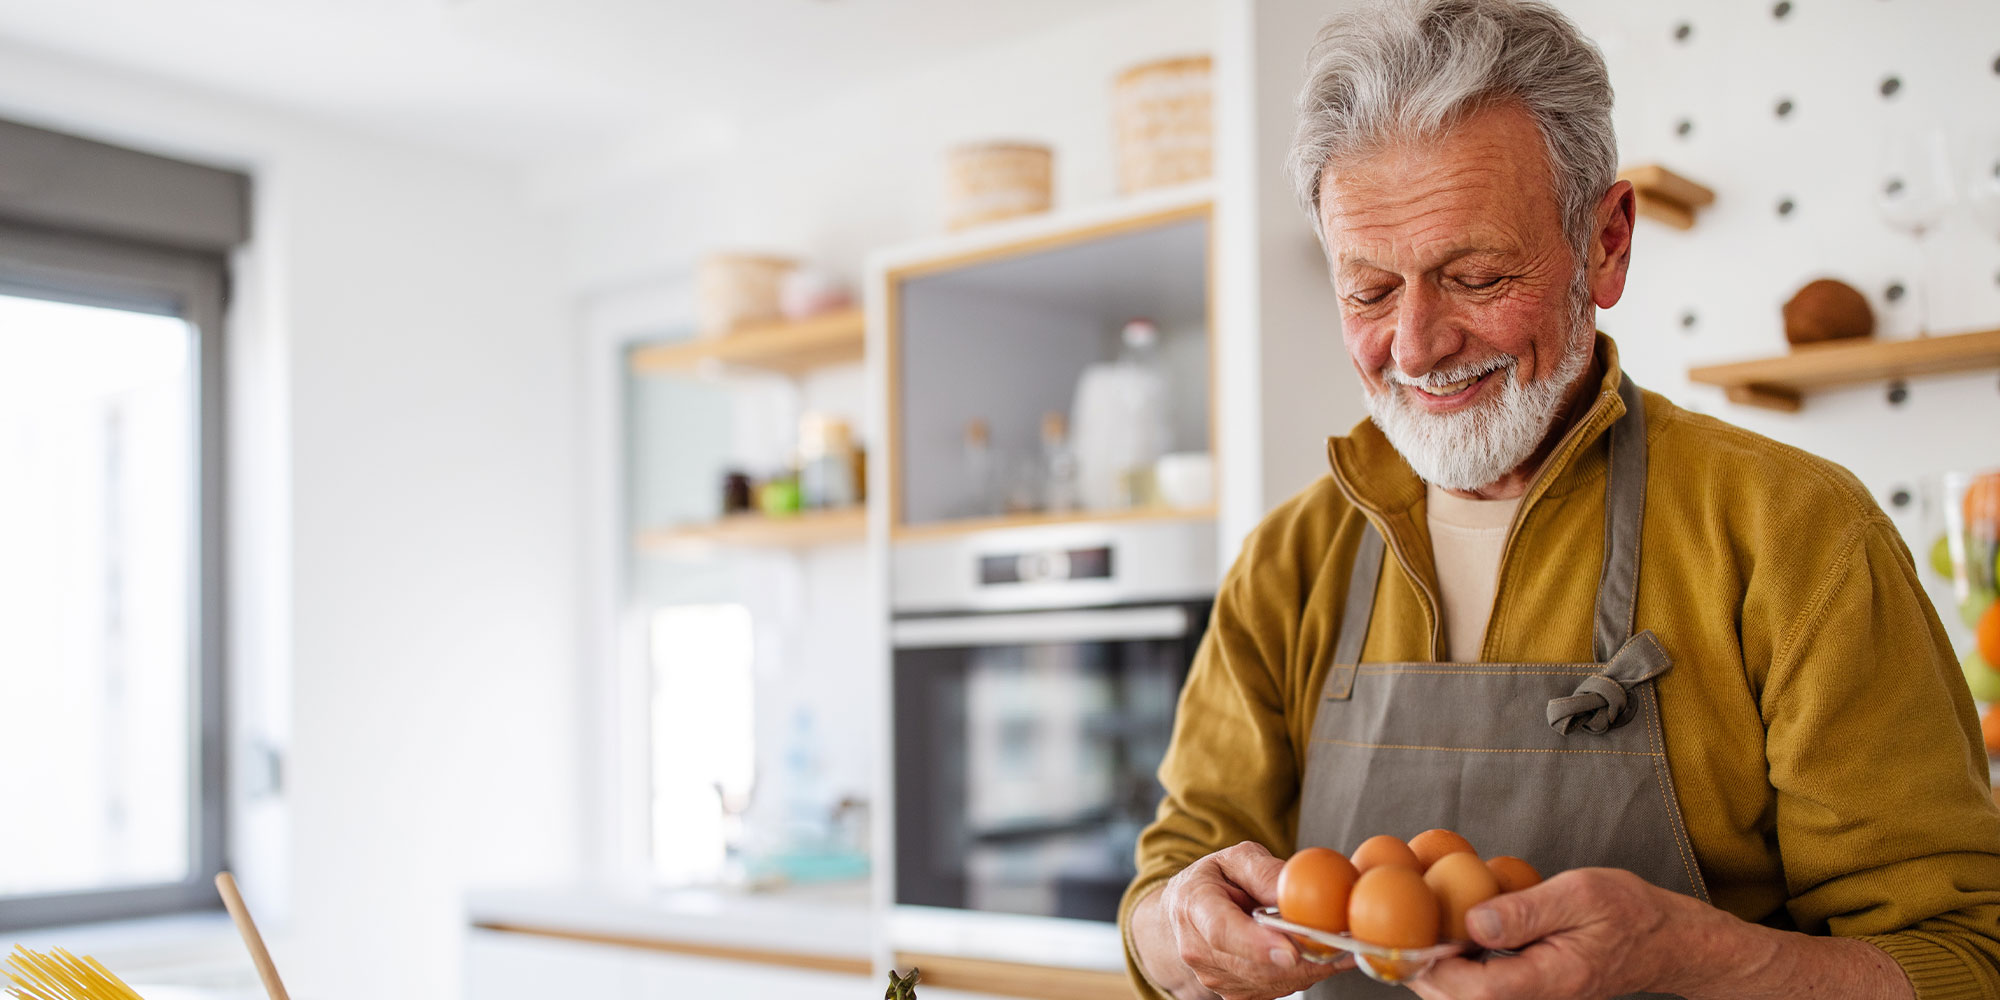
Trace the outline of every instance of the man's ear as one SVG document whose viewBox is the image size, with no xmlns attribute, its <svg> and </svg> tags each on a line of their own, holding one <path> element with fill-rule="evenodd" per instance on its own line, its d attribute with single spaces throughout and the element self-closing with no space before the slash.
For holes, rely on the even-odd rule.
<svg viewBox="0 0 2000 1000">
<path fill-rule="evenodd" d="M 1635 215 L 1635 190 L 1629 181 L 1619 180 L 1601 198 L 1594 216 L 1595 222 L 1590 245 L 1589 280 L 1592 301 L 1600 308 L 1610 308 L 1622 298 L 1630 258 Z"/>
</svg>

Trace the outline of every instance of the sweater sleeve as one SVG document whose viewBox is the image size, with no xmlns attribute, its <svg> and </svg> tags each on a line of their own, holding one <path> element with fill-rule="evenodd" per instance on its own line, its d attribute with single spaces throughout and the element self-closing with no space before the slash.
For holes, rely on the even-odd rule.
<svg viewBox="0 0 2000 1000">
<path fill-rule="evenodd" d="M 1855 524 L 1823 579 L 1809 595 L 1775 655 L 1761 698 L 1770 780 L 1775 791 L 1775 834 L 1789 893 L 1788 909 L 1799 930 L 1866 939 L 1888 953 L 1908 975 L 1920 1000 L 2000 996 L 2000 814 L 1991 795 L 1983 740 L 1966 683 L 1942 625 L 1924 596 L 1909 552 L 1887 520 L 1877 515 Z"/>
<path fill-rule="evenodd" d="M 1141 973 L 1132 946 L 1130 919 L 1134 905 L 1198 858 L 1246 840 L 1257 841 L 1281 857 L 1289 853 L 1294 835 L 1298 778 L 1281 680 L 1299 625 L 1294 573 L 1254 536 L 1220 586 L 1209 624 L 1180 697 L 1171 743 L 1158 772 L 1165 794 L 1152 823 L 1140 835 L 1136 850 L 1137 874 L 1120 904 L 1119 921 L 1124 938 L 1129 979 L 1139 997 L 1156 998 L 1163 996 Z"/>
</svg>

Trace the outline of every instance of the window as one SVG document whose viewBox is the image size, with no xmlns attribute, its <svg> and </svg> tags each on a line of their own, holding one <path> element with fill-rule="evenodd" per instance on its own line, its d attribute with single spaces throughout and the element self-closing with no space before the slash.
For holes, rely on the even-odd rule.
<svg viewBox="0 0 2000 1000">
<path fill-rule="evenodd" d="M 221 314 L 224 262 L 215 256 L 0 225 L 0 803 L 0 929 L 136 916 L 211 906 L 224 851 L 221 622 Z"/>
<path fill-rule="evenodd" d="M 740 833 L 730 828 L 747 806 L 754 776 L 753 629 L 749 609 L 736 603 L 664 607 L 651 615 L 652 853 L 655 876 L 664 882 L 678 884 L 715 880 L 723 873 L 727 848 Z"/>
</svg>

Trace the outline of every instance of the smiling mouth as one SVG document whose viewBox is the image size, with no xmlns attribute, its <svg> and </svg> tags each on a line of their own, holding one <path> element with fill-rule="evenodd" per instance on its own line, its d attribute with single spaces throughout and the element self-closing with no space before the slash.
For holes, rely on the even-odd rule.
<svg viewBox="0 0 2000 1000">
<path fill-rule="evenodd" d="M 1404 380 L 1401 384 L 1432 400 L 1445 401 L 1463 398 L 1478 390 L 1479 386 L 1491 376 L 1506 369 L 1506 365 L 1499 365 L 1448 383 L 1435 383 Z"/>
<path fill-rule="evenodd" d="M 1419 385 L 1413 386 L 1422 392 L 1433 397 L 1448 397 L 1456 395 L 1471 387 L 1486 376 L 1489 372 L 1468 377 L 1455 382 L 1436 385 Z"/>
</svg>

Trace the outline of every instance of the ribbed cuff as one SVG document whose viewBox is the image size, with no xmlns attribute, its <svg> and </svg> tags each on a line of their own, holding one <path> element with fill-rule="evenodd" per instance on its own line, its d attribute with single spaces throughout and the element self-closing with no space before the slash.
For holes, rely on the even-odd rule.
<svg viewBox="0 0 2000 1000">
<path fill-rule="evenodd" d="M 1904 972 L 1913 986 L 1917 1000 L 1985 1000 L 1989 995 L 1976 968 L 1962 954 L 1926 935 L 1907 932 L 1858 938 L 1883 950 Z"/>
<path fill-rule="evenodd" d="M 1152 880 L 1134 885 L 1129 889 L 1121 908 L 1119 923 L 1123 940 L 1128 977 L 1134 989 L 1134 995 L 1142 1000 L 1171 1000 L 1170 994 L 1146 975 L 1139 961 L 1132 930 L 1133 912 L 1141 900 L 1164 887 L 1170 876 L 1161 876 Z"/>
</svg>

